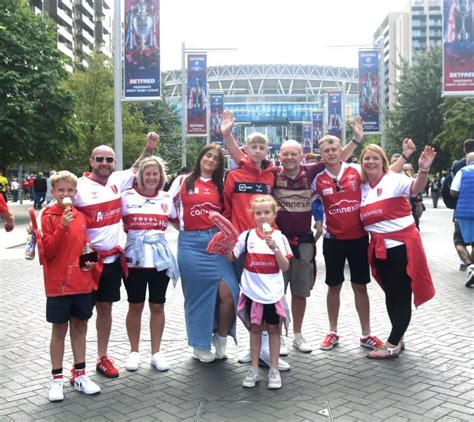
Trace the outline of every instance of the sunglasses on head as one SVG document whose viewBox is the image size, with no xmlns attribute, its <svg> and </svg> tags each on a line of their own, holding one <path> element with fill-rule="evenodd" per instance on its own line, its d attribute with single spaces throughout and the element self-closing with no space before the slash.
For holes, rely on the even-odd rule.
<svg viewBox="0 0 474 422">
<path fill-rule="evenodd" d="M 105 160 L 108 163 L 113 163 L 114 161 L 114 157 L 106 157 L 100 156 L 96 156 L 94 157 L 93 157 L 97 163 L 101 163 Z"/>
<path fill-rule="evenodd" d="M 335 188 L 336 192 L 340 192 L 342 190 L 341 186 L 340 186 L 338 181 L 337 178 L 334 178 L 333 181 L 335 185 Z"/>
</svg>

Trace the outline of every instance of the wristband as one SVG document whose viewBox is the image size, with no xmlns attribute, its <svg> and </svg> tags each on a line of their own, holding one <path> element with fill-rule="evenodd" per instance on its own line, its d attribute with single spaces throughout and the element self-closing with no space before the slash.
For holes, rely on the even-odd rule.
<svg viewBox="0 0 474 422">
<path fill-rule="evenodd" d="M 279 251 L 279 248 L 277 247 L 272 251 L 277 252 Z"/>
<path fill-rule="evenodd" d="M 429 169 L 424 169 L 420 167 L 419 170 L 420 173 L 424 173 L 428 174 L 430 169 L 428 168 Z"/>
<path fill-rule="evenodd" d="M 227 133 L 221 132 L 222 136 L 226 137 L 227 136 L 231 135 L 231 132 L 225 132 Z"/>
<path fill-rule="evenodd" d="M 358 146 L 359 146 L 361 142 L 358 141 L 354 138 L 352 138 L 351 141 L 352 142 Z"/>
<path fill-rule="evenodd" d="M 409 157 L 407 157 L 402 151 L 401 156 L 405 161 L 409 161 Z"/>
</svg>

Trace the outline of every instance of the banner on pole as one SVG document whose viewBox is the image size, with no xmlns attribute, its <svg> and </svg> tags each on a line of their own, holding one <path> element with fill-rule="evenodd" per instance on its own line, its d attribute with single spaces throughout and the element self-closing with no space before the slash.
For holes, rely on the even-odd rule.
<svg viewBox="0 0 474 422">
<path fill-rule="evenodd" d="M 377 50 L 368 50 L 366 51 L 359 51 L 359 111 L 364 123 L 364 133 L 380 133 L 380 127 L 379 76 L 379 59 Z"/>
<path fill-rule="evenodd" d="M 124 94 L 124 99 L 143 100 L 158 99 L 161 95 L 160 70 L 160 45 L 159 34 L 160 30 L 159 23 L 159 10 L 160 0 L 124 0 L 124 14 L 125 18 L 124 25 L 125 36 L 124 61 L 124 68 L 125 74 L 124 81 L 125 85 Z"/>
<path fill-rule="evenodd" d="M 224 94 L 210 94 L 210 102 L 211 112 L 210 116 L 211 138 L 211 143 L 217 144 L 223 146 L 223 137 L 220 128 L 221 121 L 224 108 Z"/>
<path fill-rule="evenodd" d="M 328 94 L 328 133 L 339 138 L 342 143 L 342 130 L 343 126 L 342 113 L 342 92 L 333 92 Z"/>
<path fill-rule="evenodd" d="M 312 115 L 312 127 L 313 151 L 319 151 L 319 140 L 322 138 L 323 134 L 323 113 L 321 112 L 313 112 Z"/>
<path fill-rule="evenodd" d="M 302 144 L 303 148 L 303 152 L 304 154 L 308 153 L 312 151 L 312 123 L 303 123 L 303 142 Z"/>
<path fill-rule="evenodd" d="M 474 0 L 444 0 L 443 7 L 443 89 L 444 95 L 453 96 L 470 96 L 474 95 L 474 53 L 473 10 Z"/>
<path fill-rule="evenodd" d="M 204 54 L 193 54 L 187 56 L 188 72 L 188 118 L 187 131 L 189 135 L 207 135 L 207 56 Z"/>
</svg>

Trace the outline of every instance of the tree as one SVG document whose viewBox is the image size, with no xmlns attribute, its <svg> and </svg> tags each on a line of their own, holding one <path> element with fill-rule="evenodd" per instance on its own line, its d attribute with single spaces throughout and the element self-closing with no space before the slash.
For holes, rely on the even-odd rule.
<svg viewBox="0 0 474 422">
<path fill-rule="evenodd" d="M 443 115 L 440 106 L 442 102 L 441 92 L 442 68 L 442 57 L 440 48 L 434 48 L 417 54 L 414 65 L 410 66 L 406 62 L 402 64 L 400 81 L 396 84 L 397 92 L 397 103 L 393 111 L 387 112 L 387 125 L 385 129 L 387 137 L 387 151 L 389 156 L 395 152 L 400 152 L 400 144 L 402 139 L 408 137 L 413 139 L 419 153 L 425 145 L 432 145 L 435 138 L 441 131 Z"/>
<path fill-rule="evenodd" d="M 67 168 L 79 174 L 87 169 L 91 151 L 98 145 L 106 145 L 114 147 L 114 115 L 113 72 L 110 61 L 103 55 L 97 54 L 90 59 L 87 69 L 77 71 L 70 79 L 69 86 L 74 95 L 74 112 L 78 122 L 79 134 L 78 144 L 69 146 L 65 155 L 58 164 L 60 168 Z M 128 103 L 122 103 L 123 145 L 123 160 L 124 168 L 129 167 L 141 152 L 145 143 L 146 129 L 141 112 L 135 109 Z"/>
<path fill-rule="evenodd" d="M 15 164 L 43 162 L 52 164 L 63 154 L 66 147 L 77 142 L 77 130 L 73 113 L 73 98 L 66 85 L 68 75 L 64 68 L 62 54 L 57 48 L 55 23 L 47 18 L 38 16 L 31 11 L 25 0 L 2 0 L 0 7 L 0 168 Z"/>
<path fill-rule="evenodd" d="M 181 167 L 181 123 L 178 114 L 172 105 L 168 103 L 165 97 L 165 92 L 161 100 L 156 102 L 138 103 L 135 107 L 143 113 L 145 122 L 149 129 L 157 132 L 160 136 L 160 142 L 158 148 L 159 155 L 167 162 L 168 174 L 177 173 Z"/>
<path fill-rule="evenodd" d="M 435 162 L 437 170 L 450 169 L 453 161 L 464 156 L 463 145 L 464 140 L 474 137 L 474 102 L 472 98 L 461 98 L 445 97 L 441 106 L 443 117 L 442 131 L 435 138 L 434 144 L 438 151 L 438 155 Z"/>
</svg>

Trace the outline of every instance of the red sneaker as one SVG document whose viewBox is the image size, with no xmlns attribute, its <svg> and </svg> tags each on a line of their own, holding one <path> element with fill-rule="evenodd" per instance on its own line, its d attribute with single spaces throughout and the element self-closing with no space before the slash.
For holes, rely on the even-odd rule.
<svg viewBox="0 0 474 422">
<path fill-rule="evenodd" d="M 360 345 L 363 347 L 368 348 L 374 350 L 380 348 L 385 343 L 377 337 L 369 335 L 369 336 L 360 338 Z"/>
<path fill-rule="evenodd" d="M 331 349 L 338 344 L 339 340 L 339 336 L 335 333 L 331 332 L 326 335 L 326 336 L 324 340 L 320 345 L 320 349 L 325 350 L 329 350 Z"/>
<path fill-rule="evenodd" d="M 99 374 L 100 373 L 109 378 L 116 378 L 119 376 L 119 372 L 117 368 L 113 365 L 113 360 L 111 359 L 107 356 L 102 356 L 98 361 L 96 366 L 96 370 Z"/>
</svg>

